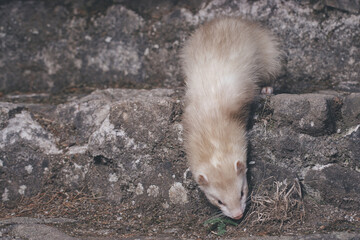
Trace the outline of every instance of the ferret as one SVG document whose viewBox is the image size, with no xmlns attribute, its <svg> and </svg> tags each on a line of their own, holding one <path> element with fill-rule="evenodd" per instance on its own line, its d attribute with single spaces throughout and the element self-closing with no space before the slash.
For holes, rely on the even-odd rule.
<svg viewBox="0 0 360 240">
<path fill-rule="evenodd" d="M 248 192 L 247 175 L 247 145 L 246 128 L 248 117 L 248 108 L 258 90 L 258 84 L 261 79 L 267 81 L 274 78 L 280 71 L 280 53 L 277 40 L 271 33 L 253 22 L 239 18 L 231 17 L 223 17 L 209 22 L 197 29 L 185 43 L 181 53 L 181 61 L 186 83 L 185 106 L 183 121 L 185 132 L 185 147 L 190 169 L 200 188 L 212 204 L 219 207 L 224 215 L 234 219 L 241 219 L 245 210 Z"/>
</svg>

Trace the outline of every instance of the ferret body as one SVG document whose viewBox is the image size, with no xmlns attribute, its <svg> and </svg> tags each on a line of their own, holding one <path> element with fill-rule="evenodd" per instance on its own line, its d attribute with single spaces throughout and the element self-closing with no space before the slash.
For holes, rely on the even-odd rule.
<svg viewBox="0 0 360 240">
<path fill-rule="evenodd" d="M 186 105 L 183 121 L 185 129 L 185 147 L 190 168 L 196 181 L 211 203 L 219 207 L 225 215 L 234 219 L 240 219 L 243 215 L 246 205 L 248 190 L 246 171 L 247 148 L 246 127 L 248 115 L 248 107 L 258 90 L 257 83 L 261 80 L 270 79 L 278 74 L 280 67 L 278 45 L 276 40 L 269 32 L 252 22 L 238 18 L 220 18 L 207 23 L 194 32 L 185 44 L 181 56 L 183 69 L 186 79 Z"/>
</svg>

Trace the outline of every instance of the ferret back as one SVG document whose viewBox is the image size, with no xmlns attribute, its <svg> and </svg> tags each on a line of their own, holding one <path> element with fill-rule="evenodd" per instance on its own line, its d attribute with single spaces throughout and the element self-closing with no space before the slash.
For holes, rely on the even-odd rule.
<svg viewBox="0 0 360 240">
<path fill-rule="evenodd" d="M 186 78 L 187 90 L 187 97 L 191 101 L 195 103 L 204 99 L 213 100 L 211 104 L 220 104 L 224 110 L 232 112 L 237 111 L 244 105 L 249 103 L 257 90 L 257 83 L 260 79 L 265 80 L 269 79 L 277 74 L 280 68 L 278 45 L 274 37 L 266 30 L 254 23 L 238 18 L 220 18 L 212 21 L 204 25 L 194 32 L 185 45 L 181 55 L 183 68 Z"/>
</svg>

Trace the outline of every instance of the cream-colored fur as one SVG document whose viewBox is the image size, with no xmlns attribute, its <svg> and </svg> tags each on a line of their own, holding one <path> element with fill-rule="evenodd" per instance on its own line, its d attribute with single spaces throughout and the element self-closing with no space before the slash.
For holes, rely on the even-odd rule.
<svg viewBox="0 0 360 240">
<path fill-rule="evenodd" d="M 185 145 L 190 168 L 200 187 L 212 203 L 220 207 L 224 214 L 235 219 L 241 218 L 246 205 L 247 189 L 246 170 L 247 141 L 245 128 L 248 115 L 247 108 L 258 90 L 257 85 L 258 81 L 270 79 L 278 74 L 280 68 L 279 53 L 276 40 L 268 31 L 249 21 L 238 18 L 227 17 L 213 20 L 196 30 L 186 43 L 181 54 L 183 70 L 185 74 L 187 90 L 186 95 L 186 106 L 183 120 L 185 128 Z"/>
</svg>

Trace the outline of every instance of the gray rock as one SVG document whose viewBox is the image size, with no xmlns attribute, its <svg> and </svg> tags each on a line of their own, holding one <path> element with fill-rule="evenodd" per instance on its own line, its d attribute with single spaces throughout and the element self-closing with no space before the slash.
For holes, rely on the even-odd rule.
<svg viewBox="0 0 360 240">
<path fill-rule="evenodd" d="M 43 1 L 7 1 L 1 4 L 0 13 L 0 49 L 2 53 L 0 57 L 0 91 L 6 93 L 19 92 L 51 92 L 72 91 L 82 85 L 86 88 L 99 87 L 175 87 L 182 86 L 184 82 L 180 71 L 178 57 L 181 46 L 193 29 L 203 22 L 220 15 L 233 16 L 242 16 L 259 21 L 270 28 L 279 38 L 281 42 L 280 46 L 284 53 L 284 70 L 280 80 L 275 83 L 275 91 L 296 93 L 309 92 L 320 89 L 340 89 L 352 92 L 359 91 L 360 58 L 359 33 L 358 23 L 360 19 L 360 15 L 329 9 L 315 10 L 312 4 L 301 1 L 242 1 L 238 2 L 226 1 L 156 1 L 149 4 L 145 1 L 122 1 L 76 1 L 70 2 L 54 1 L 50 3 Z M 325 1 L 323 4 L 355 12 L 358 1 Z M 37 10 L 35 15 L 33 9 Z"/>
<path fill-rule="evenodd" d="M 23 195 L 30 196 L 36 194 L 44 185 L 44 179 L 55 175 L 59 182 L 71 189 L 77 189 L 86 186 L 95 193 L 105 197 L 109 200 L 120 202 L 123 195 L 162 198 L 170 202 L 169 193 L 171 187 L 176 185 L 176 180 L 172 175 L 178 171 L 180 180 L 186 168 L 186 161 L 171 163 L 182 151 L 182 129 L 177 112 L 181 103 L 173 90 L 157 89 L 149 91 L 145 90 L 119 90 L 109 89 L 102 91 L 97 91 L 83 98 L 51 108 L 47 107 L 43 109 L 35 105 L 31 106 L 17 114 L 4 114 L 5 126 L 0 132 L 1 162 L 1 180 L 0 192 L 3 202 L 9 203 Z M 2 109 L 4 113 L 9 112 L 7 103 Z M 33 111 L 38 118 L 31 117 Z M 10 107 L 17 109 L 16 105 Z"/>
<path fill-rule="evenodd" d="M 3 126 L 0 132 L 0 186 L 1 201 L 10 203 L 22 196 L 31 196 L 37 194 L 42 187 L 49 171 L 50 159 L 49 155 L 57 155 L 63 152 L 57 148 L 53 135 L 45 130 L 31 115 L 24 106 L 4 103 L 1 106 L 2 120 L 1 125 Z"/>
<path fill-rule="evenodd" d="M 212 210 L 207 200 L 196 186 L 189 173 L 183 148 L 181 117 L 183 92 L 169 89 L 137 90 L 106 89 L 96 91 L 89 95 L 71 99 L 65 103 L 54 106 L 34 104 L 1 104 L 2 122 L 1 137 L 0 188 L 1 200 L 7 208 L 16 206 L 17 200 L 24 196 L 33 196 L 47 188 L 57 186 L 66 191 L 85 189 L 93 195 L 113 204 L 136 210 L 126 213 L 132 217 L 150 224 L 159 217 L 169 220 L 180 214 L 184 214 L 190 218 L 203 214 L 211 214 Z M 278 95 L 259 99 L 255 107 L 254 116 L 249 133 L 249 180 L 252 188 L 262 185 L 271 190 L 275 181 L 289 183 L 299 178 L 307 195 L 321 202 L 346 211 L 358 211 L 359 198 L 357 186 L 359 175 L 359 153 L 360 129 L 356 124 L 357 114 L 350 111 L 352 99 L 356 94 L 344 96 L 335 92 L 326 94 Z M 29 229 L 41 228 L 38 232 L 45 231 L 42 227 L 17 225 L 25 232 Z M 313 130 L 311 124 L 300 125 L 301 119 L 306 123 L 313 121 L 315 126 L 320 126 Z M 331 122 L 331 130 L 341 126 L 341 131 L 329 131 L 327 122 Z M 343 123 L 346 114 L 348 124 Z"/>
<path fill-rule="evenodd" d="M 342 115 L 345 125 L 349 127 L 354 126 L 355 126 L 360 123 L 360 94 L 356 93 L 352 93 L 344 98 L 344 100 L 342 110 Z"/>
<path fill-rule="evenodd" d="M 325 5 L 336 8 L 354 13 L 359 13 L 360 11 L 360 1 L 358 0 L 325 0 L 324 3 Z"/>
<path fill-rule="evenodd" d="M 44 225 L 34 224 L 28 224 L 24 225 L 16 225 L 12 231 L 12 235 L 14 235 L 18 237 L 30 240 L 49 240 L 47 239 L 56 240 L 74 240 L 79 239 L 70 236 L 64 233 L 53 227 L 48 226 Z"/>
<path fill-rule="evenodd" d="M 246 237 L 242 239 L 249 240 L 253 240 L 257 239 L 266 240 L 299 240 L 297 239 L 306 240 L 333 240 L 352 239 L 356 240 L 359 236 L 359 234 L 355 233 L 335 232 L 334 233 L 324 234 L 312 234 L 300 236 L 270 236 L 258 237 L 260 236 L 252 237 Z"/>
<path fill-rule="evenodd" d="M 312 94 L 306 95 L 292 95 L 282 94 L 273 97 L 270 103 L 270 107 L 273 108 L 273 119 L 280 125 L 290 125 L 294 129 L 300 132 L 315 136 L 328 133 L 329 134 L 334 133 L 335 129 L 335 122 L 334 115 L 331 111 L 331 105 L 334 98 L 333 96 Z"/>
<path fill-rule="evenodd" d="M 290 236 L 261 236 L 245 237 L 241 237 L 241 239 L 248 240 L 297 240 L 301 239 L 302 240 L 340 240 L 347 239 L 356 240 L 359 238 L 359 234 L 355 233 L 339 232 L 333 232 L 335 233 L 321 234 L 310 234 L 306 235 Z M 146 240 L 165 239 L 165 240 L 170 239 L 175 239 L 172 237 L 168 236 L 164 235 L 166 236 L 146 237 L 142 236 L 138 236 L 126 238 L 123 239 L 125 240 Z M 232 238 L 226 237 L 226 239 L 233 240 L 238 239 L 240 238 Z"/>
<path fill-rule="evenodd" d="M 342 102 L 343 97 L 339 95 L 333 95 L 329 94 L 313 94 L 293 95 L 283 94 L 274 96 L 269 99 L 261 100 L 255 113 L 256 124 L 254 125 L 249 133 L 252 158 L 266 160 L 267 163 L 271 163 L 286 168 L 290 167 L 303 177 L 303 170 L 305 166 L 325 165 L 329 163 L 337 162 L 343 166 L 351 166 L 354 170 L 358 165 L 358 148 L 354 146 L 358 140 L 357 131 L 357 125 L 344 125 L 341 112 L 343 107 Z M 356 117 L 353 115 L 348 117 L 346 121 L 352 121 Z"/>
<path fill-rule="evenodd" d="M 134 75 L 142 76 L 139 72 L 142 62 L 139 52 L 138 42 L 139 38 L 133 35 L 143 24 L 142 19 L 134 13 L 119 5 L 115 5 L 108 8 L 105 15 L 90 19 L 91 25 L 90 29 L 87 18 L 76 14 L 80 10 L 74 2 L 74 12 L 69 12 L 67 8 L 60 4 L 47 5 L 43 2 L 12 2 L 1 6 L 0 13 L 1 50 L 2 54 L 0 60 L 2 91 L 10 92 L 15 91 L 48 91 L 57 92 L 84 83 L 88 85 L 97 84 L 98 86 L 112 82 L 128 75 L 131 80 Z M 37 15 L 33 16 L 33 9 L 37 10 Z M 17 49 L 23 49 L 18 54 Z"/>
<path fill-rule="evenodd" d="M 2 148 L 13 145 L 17 145 L 19 141 L 26 141 L 30 142 L 34 147 L 41 148 L 43 152 L 50 154 L 58 154 L 62 151 L 58 149 L 53 138 L 53 136 L 44 130 L 41 125 L 34 120 L 29 112 L 24 110 L 11 117 L 7 122 L 7 126 L 0 131 L 0 148 Z M 11 112 L 9 110 L 9 117 L 11 116 Z"/>
<path fill-rule="evenodd" d="M 360 92 L 360 81 L 341 81 L 337 87 L 336 88 L 341 91 L 352 92 Z"/>
<path fill-rule="evenodd" d="M 44 184 L 49 172 L 50 163 L 51 159 L 56 159 L 33 149 L 28 141 L 20 141 L 11 146 L 8 146 L 0 151 L 1 162 L 0 173 L 1 177 L 0 184 L 1 201 L 11 205 L 15 204 L 14 200 L 19 200 L 20 197 L 25 196 L 32 196 L 39 193 Z"/>
<path fill-rule="evenodd" d="M 1 239 L 7 240 L 14 239 L 25 239 L 29 240 L 34 239 L 34 240 L 49 239 L 53 240 L 62 239 L 66 240 L 68 239 L 75 240 L 79 239 L 96 240 L 113 240 L 120 239 L 117 237 L 99 237 L 101 236 L 94 237 L 90 236 L 82 237 L 72 237 L 57 228 L 41 224 L 17 224 L 11 227 L 10 231 L 3 234 L 1 230 L 4 229 L 0 229 L 0 234 Z M 293 236 L 264 236 L 242 237 L 242 239 L 249 240 L 294 240 L 298 239 L 311 240 L 316 240 L 320 239 L 327 240 L 350 239 L 356 239 L 359 237 L 359 233 L 339 232 L 330 232 L 332 233 L 312 234 L 308 234 Z M 166 239 L 183 239 L 181 238 L 176 238 L 169 234 L 158 234 L 154 236 L 135 235 L 135 237 L 133 233 L 131 237 L 121 237 L 121 239 L 128 240 L 132 240 L 139 239 L 143 240 Z M 226 239 L 239 239 L 237 238 L 231 238 L 227 237 Z M 35 221 L 37 219 L 32 219 Z"/>
<path fill-rule="evenodd" d="M 182 109 L 181 92 L 163 89 L 145 90 L 122 90 L 108 89 L 91 94 L 53 107 L 49 106 L 31 105 L 2 104 L 3 120 L 3 128 L 0 132 L 1 136 L 1 170 L 0 192 L 3 202 L 10 204 L 23 195 L 30 196 L 37 194 L 44 186 L 44 179 L 56 179 L 56 184 L 73 190 L 85 187 L 95 194 L 116 203 L 133 201 L 136 205 L 146 201 L 149 206 L 161 204 L 166 209 L 184 206 L 191 209 L 193 203 L 188 199 L 198 199 L 200 195 L 188 173 L 182 142 L 181 107 Z M 339 132 L 333 133 L 333 126 L 341 123 L 342 118 L 332 117 L 333 105 L 341 108 L 337 111 L 348 113 L 351 100 L 345 100 L 343 105 L 336 105 L 337 100 L 345 98 L 335 94 L 276 95 L 260 101 L 254 117 L 255 121 L 249 132 L 249 166 L 252 186 L 272 176 L 275 181 L 291 181 L 296 178 L 309 178 L 309 169 L 318 168 L 335 163 L 352 172 L 351 179 L 356 178 L 358 174 L 360 153 L 357 147 L 360 137 L 358 125 L 345 128 Z M 322 182 L 314 181 L 304 181 L 305 186 L 313 190 L 310 195 L 318 196 L 318 191 L 325 189 Z M 352 123 L 357 114 L 347 114 L 347 121 Z M 330 198 L 322 198 L 326 202 L 335 205 L 340 203 Z M 339 188 L 333 195 L 340 196 L 344 193 Z M 351 181 L 342 178 L 338 175 L 340 181 Z"/>
<path fill-rule="evenodd" d="M 105 235 L 110 233 L 135 234 L 133 238 L 147 239 L 189 237 L 178 232 L 196 232 L 204 219 L 216 211 L 208 202 L 191 177 L 183 147 L 183 130 L 181 122 L 183 89 L 177 89 L 184 83 L 179 66 L 179 51 L 186 38 L 200 24 L 219 15 L 242 16 L 258 21 L 267 26 L 279 37 L 284 55 L 284 70 L 274 85 L 276 92 L 304 93 L 322 89 L 342 90 L 348 93 L 330 91 L 313 94 L 282 94 L 258 99 L 249 124 L 249 182 L 253 189 L 262 184 L 271 189 L 275 182 L 289 183 L 296 179 L 303 186 L 305 201 L 316 199 L 319 213 L 307 212 L 318 219 L 327 216 L 324 224 L 330 224 L 327 231 L 355 229 L 355 233 L 331 233 L 297 236 L 304 239 L 335 239 L 358 238 L 359 191 L 360 127 L 359 96 L 360 54 L 359 1 L 287 1 L 266 1 L 171 1 L 157 0 L 150 3 L 144 0 L 76 1 L 49 1 L 1 1 L 0 9 L 0 97 L 5 93 L 4 99 L 13 103 L 0 103 L 0 208 L 13 212 L 22 197 L 31 197 L 55 188 L 65 192 L 84 191 L 116 209 L 111 224 L 99 230 L 94 230 L 90 224 L 68 220 L 15 218 L 0 221 L 0 238 L 9 239 L 74 239 L 60 230 L 72 226 L 66 233 L 73 234 Z M 108 89 L 95 91 L 88 95 L 74 94 L 72 98 L 54 97 L 51 93 L 88 91 L 110 87 L 165 87 L 171 89 L 133 90 Z M 23 101 L 46 102 L 50 104 L 34 104 L 14 103 Z M 296 239 L 282 236 L 263 239 Z M 154 237 L 141 235 L 148 230 Z M 156 235 L 162 228 L 165 235 Z M 88 224 L 88 229 L 82 229 L 82 224 Z M 58 229 L 44 224 L 55 224 Z M 190 235 L 200 238 L 208 235 Z M 82 239 L 100 239 L 90 236 Z"/>
<path fill-rule="evenodd" d="M 360 182 L 360 176 L 359 172 L 344 168 L 337 165 L 330 164 L 325 166 L 315 167 L 308 171 L 305 177 L 304 185 L 311 187 L 313 191 L 317 191 L 320 195 L 322 200 L 332 203 L 335 206 L 349 210 L 357 211 L 360 204 L 360 187 L 358 183 Z"/>
<path fill-rule="evenodd" d="M 34 239 L 38 240 L 45 239 L 49 239 L 53 240 L 60 239 L 69 239 L 74 240 L 78 239 L 97 240 L 111 240 L 120 239 L 117 237 L 102 237 L 98 236 L 96 237 L 91 236 L 81 237 L 72 237 L 57 228 L 41 224 L 31 223 L 19 223 L 10 227 L 12 230 L 4 232 L 4 229 L 0 229 L 0 235 L 1 239 L 7 240 L 14 239 L 28 239 L 26 240 Z M 242 239 L 249 240 L 253 240 L 257 239 L 264 240 L 293 240 L 297 239 L 312 240 L 324 239 L 325 240 L 352 239 L 358 239 L 359 235 L 358 233 L 340 232 L 332 232 L 330 233 L 306 234 L 294 236 L 264 236 L 242 237 Z M 172 235 L 168 234 L 158 234 L 154 236 L 134 235 L 133 233 L 131 237 L 121 237 L 121 239 L 131 240 L 140 239 L 146 240 L 161 239 L 183 239 L 181 238 L 176 238 Z M 37 223 L 37 219 L 29 219 L 29 222 L 33 221 Z M 237 238 L 231 238 L 227 237 L 226 239 L 239 239 Z"/>
<path fill-rule="evenodd" d="M 41 224 L 60 223 L 68 223 L 75 222 L 76 220 L 64 218 L 51 218 L 45 219 L 47 218 L 42 219 L 38 218 L 20 217 L 16 217 L 8 219 L 0 220 L 0 225 L 19 224 Z"/>
<path fill-rule="evenodd" d="M 142 64 L 142 57 L 139 53 L 139 48 L 137 39 L 132 35 L 142 27 L 143 23 L 143 19 L 131 11 L 121 6 L 115 5 L 108 8 L 105 15 L 99 17 L 92 22 L 94 29 L 89 32 L 90 36 L 85 36 L 83 37 L 89 41 L 88 49 L 82 49 L 86 55 L 85 61 L 88 77 L 92 74 L 114 72 L 122 73 L 124 75 L 138 75 Z M 81 34 L 87 33 L 84 30 Z"/>
<path fill-rule="evenodd" d="M 174 105 L 178 104 L 174 99 L 170 97 L 174 92 L 171 90 L 134 91 L 118 90 L 113 92 L 113 97 L 118 99 L 109 105 L 108 114 L 96 131 L 94 131 L 89 138 L 88 143 L 89 154 L 93 157 L 94 164 L 99 167 L 90 169 L 88 174 L 92 176 L 89 180 L 91 189 L 98 194 L 107 196 L 107 198 L 116 202 L 120 202 L 125 195 L 135 195 L 152 196 L 156 198 L 165 199 L 169 198 L 168 191 L 174 181 L 169 171 L 174 168 L 171 163 L 175 158 L 178 153 L 181 143 L 178 137 L 172 138 L 173 134 L 178 134 L 176 127 L 180 124 L 171 124 Z M 96 174 L 98 168 L 104 171 L 100 174 Z M 168 159 L 167 163 L 162 162 L 164 157 Z M 128 188 L 126 192 L 122 191 L 123 188 Z M 151 194 L 152 188 L 155 192 Z M 185 166 L 185 162 L 180 165 Z"/>
</svg>

